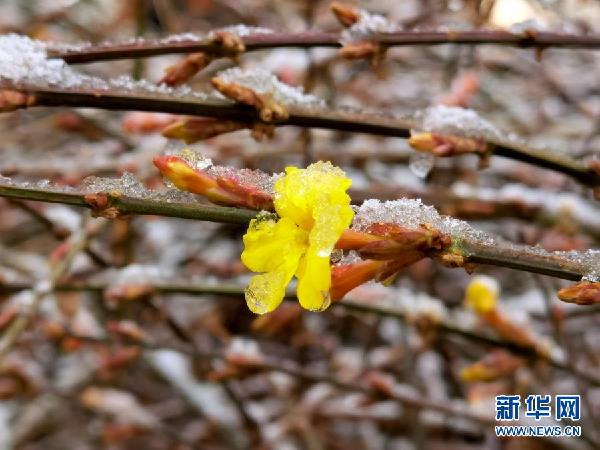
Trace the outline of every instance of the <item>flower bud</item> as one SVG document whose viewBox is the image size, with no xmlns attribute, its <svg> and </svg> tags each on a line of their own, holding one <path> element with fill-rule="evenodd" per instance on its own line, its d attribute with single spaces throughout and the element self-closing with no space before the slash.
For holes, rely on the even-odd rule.
<svg viewBox="0 0 600 450">
<path fill-rule="evenodd" d="M 364 260 L 357 263 L 333 266 L 331 269 L 331 285 L 330 292 L 332 301 L 339 300 L 348 292 L 366 282 L 374 279 L 377 275 L 387 263 L 386 261 Z"/>
<path fill-rule="evenodd" d="M 559 300 L 569 303 L 574 303 L 580 305 L 585 305 L 600 304 L 600 282 L 595 282 L 583 281 L 562 289 L 558 293 Z"/>
<path fill-rule="evenodd" d="M 36 100 L 35 96 L 31 94 L 28 94 L 13 90 L 0 90 L 0 112 L 11 112 L 23 108 L 34 105 Z"/>
<path fill-rule="evenodd" d="M 512 355 L 510 352 L 502 349 L 495 349 L 488 353 L 480 360 L 463 369 L 460 375 L 463 381 L 467 382 L 484 381 L 493 381 L 499 378 L 507 376 L 512 374 L 524 363 L 523 359 Z"/>
<path fill-rule="evenodd" d="M 164 84 L 168 86 L 175 87 L 183 84 L 186 82 L 202 69 L 209 65 L 213 58 L 213 56 L 201 52 L 199 53 L 194 53 L 187 56 L 177 63 L 167 68 L 163 77 L 159 82 L 159 84 Z"/>
<path fill-rule="evenodd" d="M 336 243 L 335 248 L 343 250 L 357 250 L 366 245 L 371 243 L 386 240 L 382 237 L 373 235 L 373 234 L 348 229 L 343 232 L 340 238 Z"/>
<path fill-rule="evenodd" d="M 372 58 L 376 60 L 380 59 L 382 52 L 382 48 L 378 43 L 369 41 L 362 41 L 364 42 L 350 43 L 346 44 L 341 48 L 339 53 L 343 58 L 350 59 L 365 59 Z"/>
<path fill-rule="evenodd" d="M 334 2 L 330 5 L 330 9 L 342 26 L 346 27 L 350 27 L 354 24 L 359 21 L 360 17 L 359 12 L 353 8 L 349 6 L 343 4 L 339 2 Z"/>
<path fill-rule="evenodd" d="M 174 122 L 177 121 L 179 116 L 171 114 L 163 113 L 141 112 L 137 111 L 128 113 L 123 117 L 122 126 L 123 130 L 129 133 L 152 133 L 160 131 Z"/>
<path fill-rule="evenodd" d="M 240 103 L 255 107 L 256 109 L 260 111 L 264 104 L 262 97 L 251 89 L 236 83 L 229 83 L 222 80 L 218 77 L 212 77 L 211 83 L 215 89 L 228 98 L 238 103 Z"/>
<path fill-rule="evenodd" d="M 182 158 L 178 156 L 168 156 L 164 155 L 153 158 L 155 165 L 165 177 L 169 179 L 178 189 L 204 196 L 212 202 L 221 205 L 271 210 L 273 209 L 272 197 L 269 193 L 262 191 L 255 187 L 244 183 L 233 175 L 217 177 L 192 167 Z"/>
<path fill-rule="evenodd" d="M 190 144 L 226 133 L 235 131 L 249 127 L 247 123 L 221 119 L 198 117 L 184 117 L 169 125 L 162 130 L 162 135 L 167 138 L 183 140 L 185 143 Z"/>
<path fill-rule="evenodd" d="M 487 276 L 478 276 L 473 278 L 467 287 L 465 293 L 465 303 L 478 314 L 485 314 L 496 309 L 499 292 L 499 286 L 496 280 Z"/>
<path fill-rule="evenodd" d="M 429 153 L 439 157 L 448 157 L 460 154 L 474 153 L 477 154 L 486 154 L 489 150 L 489 145 L 484 140 L 472 138 L 450 135 L 445 135 L 428 132 L 419 132 L 411 131 L 411 136 L 408 140 L 409 145 L 416 150 Z"/>
</svg>

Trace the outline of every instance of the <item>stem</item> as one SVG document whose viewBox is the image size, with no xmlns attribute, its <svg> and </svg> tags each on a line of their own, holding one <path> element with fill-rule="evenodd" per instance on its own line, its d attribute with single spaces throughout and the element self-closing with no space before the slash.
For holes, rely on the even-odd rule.
<svg viewBox="0 0 600 450">
<path fill-rule="evenodd" d="M 114 110 L 133 110 L 179 114 L 220 118 L 251 123 L 260 122 L 259 114 L 251 107 L 225 102 L 173 97 L 162 94 L 146 93 L 133 94 L 116 91 L 101 91 L 89 89 L 75 89 L 43 88 L 20 85 L 4 81 L 1 87 L 28 93 L 35 96 L 35 106 L 56 106 L 87 107 Z M 409 137 L 411 129 L 418 126 L 417 120 L 388 115 L 362 112 L 348 109 L 333 110 L 326 108 L 293 106 L 288 108 L 289 118 L 277 125 L 288 125 L 336 130 L 403 138 Z M 490 141 L 494 148 L 494 154 L 566 174 L 582 184 L 592 187 L 600 186 L 600 175 L 584 163 L 559 153 L 547 150 L 535 149 L 507 138 Z"/>
<path fill-rule="evenodd" d="M 84 225 L 83 230 L 72 236 L 67 240 L 69 247 L 67 254 L 57 262 L 51 265 L 50 273 L 47 279 L 35 285 L 32 290 L 33 300 L 19 315 L 9 326 L 0 339 L 0 364 L 1 364 L 24 331 L 25 331 L 31 320 L 37 314 L 42 302 L 48 294 L 52 292 L 58 281 L 62 277 L 67 273 L 75 256 L 86 248 L 91 237 L 98 232 L 102 224 L 96 223 L 89 223 L 88 225 Z"/>
<path fill-rule="evenodd" d="M 117 196 L 108 194 L 111 206 L 116 208 L 121 215 L 133 214 L 140 215 L 153 215 L 182 218 L 224 223 L 241 224 L 247 224 L 258 212 L 241 208 L 223 207 L 193 203 L 174 202 Z M 12 186 L 0 185 L 0 197 L 56 203 L 89 208 L 93 207 L 85 201 L 85 194 L 60 192 Z"/>
<path fill-rule="evenodd" d="M 550 47 L 594 49 L 600 48 L 600 35 L 578 35 L 546 32 L 514 33 L 499 31 L 474 30 L 470 31 L 428 31 L 414 30 L 372 35 L 368 40 L 389 47 L 413 45 L 434 45 L 453 44 L 476 45 L 485 44 L 510 46 L 522 48 L 538 48 L 542 49 Z M 114 43 L 85 46 L 78 49 L 49 49 L 49 56 L 64 59 L 67 63 L 76 64 L 110 60 L 148 57 L 167 54 L 201 52 L 218 53 L 222 48 L 210 38 L 171 40 L 137 40 L 132 43 Z M 253 34 L 241 37 L 247 51 L 252 51 L 285 47 L 305 48 L 318 47 L 340 48 L 340 33 L 331 33 L 314 30 L 297 33 L 277 32 L 265 34 Z"/>
<path fill-rule="evenodd" d="M 477 242 L 463 241 L 460 246 L 463 254 L 469 262 L 510 268 L 575 281 L 579 280 L 588 273 L 584 265 L 559 254 L 545 255 L 536 253 L 526 246 L 501 245 L 489 246 Z M 194 203 L 173 202 L 154 199 L 134 198 L 111 194 L 107 194 L 110 205 L 121 215 L 133 214 L 140 215 L 154 215 L 244 225 L 257 215 L 257 211 L 242 208 L 224 207 Z M 93 208 L 85 199 L 85 194 L 69 193 L 25 187 L 0 185 L 0 197 L 58 203 L 82 207 Z"/>
<path fill-rule="evenodd" d="M 443 321 L 435 324 L 435 329 L 446 335 L 456 336 L 491 347 L 502 347 L 525 357 L 544 360 L 557 369 L 574 374 L 592 384 L 600 386 L 600 379 L 593 375 L 579 370 L 574 366 L 562 362 L 550 356 L 538 353 L 533 349 L 517 345 L 490 335 L 479 333 L 452 323 Z M 152 284 L 153 293 L 160 294 L 215 295 L 222 297 L 233 297 L 238 298 L 244 296 L 244 287 L 237 284 L 215 284 L 177 282 L 166 284 Z M 332 303 L 332 307 L 340 308 L 350 311 L 367 314 L 373 314 L 384 317 L 391 317 L 405 322 L 411 320 L 410 316 L 396 308 L 372 304 L 367 304 L 347 299 L 342 301 Z M 72 281 L 55 284 L 55 292 L 79 292 L 83 291 L 101 293 L 111 286 L 107 283 L 82 282 Z M 7 284 L 0 287 L 0 293 L 10 293 L 31 288 L 29 284 Z M 289 291 L 286 295 L 287 300 L 296 300 L 296 293 Z"/>
</svg>

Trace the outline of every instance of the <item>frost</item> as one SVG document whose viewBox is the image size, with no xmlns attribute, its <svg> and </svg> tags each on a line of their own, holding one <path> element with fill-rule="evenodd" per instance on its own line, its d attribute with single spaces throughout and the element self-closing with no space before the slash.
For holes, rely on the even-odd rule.
<svg viewBox="0 0 600 450">
<path fill-rule="evenodd" d="M 429 224 L 445 234 L 457 236 L 491 244 L 495 242 L 495 238 L 471 227 L 468 223 L 446 216 L 441 216 L 433 206 L 424 205 L 420 199 L 404 199 L 383 202 L 372 199 L 364 202 L 357 210 L 352 227 L 360 231 L 364 231 L 371 225 L 377 223 L 395 223 L 408 228 L 417 228 L 422 224 Z"/>
<path fill-rule="evenodd" d="M 586 268 L 586 270 L 582 279 L 585 281 L 596 282 L 600 282 L 600 249 L 591 249 L 584 252 L 575 251 L 561 252 L 556 252 L 559 254 L 573 262 L 581 265 Z"/>
<path fill-rule="evenodd" d="M 275 174 L 271 175 L 259 170 L 254 170 L 245 168 L 241 169 L 225 166 L 212 166 L 206 171 L 210 174 L 216 177 L 234 178 L 240 182 L 243 185 L 256 188 L 256 189 L 270 194 L 274 194 L 274 184 L 277 178 L 283 176 L 283 174 Z"/>
<path fill-rule="evenodd" d="M 80 193 L 96 193 L 100 192 L 109 193 L 118 193 L 127 197 L 141 199 L 160 201 L 182 203 L 197 203 L 197 196 L 177 189 L 172 189 L 165 191 L 160 191 L 147 189 L 133 174 L 126 172 L 120 178 L 102 177 L 91 176 L 84 179 L 79 189 Z"/>
<path fill-rule="evenodd" d="M 530 19 L 523 21 L 515 23 L 510 26 L 510 32 L 515 33 L 524 33 L 540 31 L 548 31 L 548 27 L 544 24 L 534 19 Z"/>
<path fill-rule="evenodd" d="M 128 197 L 141 198 L 147 196 L 148 191 L 142 183 L 132 174 L 126 171 L 121 178 L 114 178 L 90 176 L 84 179 L 81 186 L 82 193 L 117 192 Z"/>
<path fill-rule="evenodd" d="M 435 165 L 435 158 L 432 154 L 423 152 L 414 152 L 410 154 L 408 167 L 417 177 L 422 178 L 426 178 L 429 173 Z"/>
<path fill-rule="evenodd" d="M 18 85 L 26 85 L 38 88 L 47 88 L 58 87 L 64 89 L 84 89 L 120 91 L 127 93 L 162 95 L 181 98 L 189 97 L 204 100 L 217 99 L 217 97 L 201 92 L 195 92 L 188 86 L 173 88 L 163 85 L 158 86 L 146 80 L 134 80 L 128 76 L 123 76 L 108 80 L 80 73 L 66 64 L 61 58 L 48 58 L 46 44 L 17 34 L 0 35 L 0 80 L 8 81 Z"/>
<path fill-rule="evenodd" d="M 76 190 L 69 186 L 65 186 L 53 184 L 51 181 L 45 179 L 37 181 L 29 182 L 31 181 L 20 181 L 16 180 L 0 175 L 0 184 L 4 186 L 8 186 L 17 188 L 28 189 L 42 190 L 43 191 L 49 192 L 72 193 L 76 193 Z"/>
<path fill-rule="evenodd" d="M 157 266 L 138 264 L 131 264 L 121 269 L 110 276 L 111 283 L 118 285 L 125 285 L 133 283 L 149 283 L 158 284 L 172 279 L 173 275 L 171 272 Z"/>
<path fill-rule="evenodd" d="M 261 360 L 263 356 L 258 343 L 251 339 L 240 337 L 234 337 L 230 342 L 225 353 L 227 358 L 236 359 L 254 360 L 257 361 Z"/>
<path fill-rule="evenodd" d="M 187 32 L 185 33 L 173 34 L 156 40 L 157 43 L 162 44 L 166 44 L 184 42 L 199 42 L 205 39 L 206 35 Z"/>
<path fill-rule="evenodd" d="M 282 82 L 273 74 L 266 70 L 257 68 L 249 69 L 243 69 L 235 67 L 218 73 L 217 77 L 227 83 L 235 83 L 251 89 L 260 95 L 271 95 L 273 100 L 283 105 L 292 106 L 303 106 L 324 107 L 326 102 L 312 95 L 303 93 L 302 88 L 291 86 Z"/>
<path fill-rule="evenodd" d="M 96 44 L 89 42 L 82 42 L 66 44 L 64 43 L 50 43 L 44 44 L 49 51 L 56 53 L 63 53 L 83 51 L 92 47 L 96 49 L 107 48 L 118 46 L 130 46 L 147 44 L 164 45 L 186 42 L 200 42 L 206 40 L 207 36 L 204 34 L 185 32 L 186 33 L 173 34 L 157 39 L 150 39 L 138 37 L 134 37 L 129 39 L 118 41 L 107 40 Z"/>
<path fill-rule="evenodd" d="M 363 10 L 359 11 L 360 16 L 358 21 L 348 28 L 343 31 L 340 36 L 340 43 L 345 44 L 368 40 L 373 34 L 387 33 L 391 33 L 402 30 L 400 26 L 392 23 L 382 15 L 377 14 L 373 14 Z"/>
<path fill-rule="evenodd" d="M 172 149 L 165 154 L 175 155 L 180 157 L 196 170 L 203 171 L 216 178 L 233 178 L 240 182 L 244 186 L 251 187 L 263 192 L 274 194 L 274 182 L 284 174 L 282 173 L 269 174 L 259 170 L 255 170 L 244 168 L 240 169 L 229 166 L 220 166 L 214 165 L 211 159 L 204 156 L 200 151 L 190 147 L 180 149 Z"/>
<path fill-rule="evenodd" d="M 463 198 L 474 197 L 482 200 L 495 201 L 512 201 L 523 202 L 529 205 L 542 207 L 552 215 L 567 215 L 572 217 L 583 226 L 591 229 L 600 228 L 600 209 L 597 204 L 583 199 L 575 194 L 566 192 L 549 192 L 548 190 L 529 188 L 521 184 L 512 183 L 504 185 L 499 189 L 480 187 L 475 187 L 463 182 L 457 182 L 452 185 L 451 189 L 454 194 Z"/>
<path fill-rule="evenodd" d="M 237 35 L 238 37 L 242 37 L 257 34 L 269 34 L 273 33 L 273 30 L 267 28 L 250 26 L 242 24 L 237 24 L 224 27 L 209 33 L 209 38 L 215 37 L 215 31 L 223 31 L 231 33 Z"/>
<path fill-rule="evenodd" d="M 450 107 L 441 105 L 437 105 L 428 108 L 418 113 L 416 118 L 420 121 L 420 128 L 422 131 L 433 132 L 469 137 L 475 137 L 491 139 L 500 138 L 501 132 L 494 125 L 481 117 L 473 110 L 457 107 Z"/>
</svg>

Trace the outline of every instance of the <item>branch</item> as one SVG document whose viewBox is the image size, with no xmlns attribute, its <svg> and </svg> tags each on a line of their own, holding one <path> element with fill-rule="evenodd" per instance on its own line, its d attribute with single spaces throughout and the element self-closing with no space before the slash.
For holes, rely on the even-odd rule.
<svg viewBox="0 0 600 450">
<path fill-rule="evenodd" d="M 502 347 L 525 357 L 547 361 L 551 366 L 559 370 L 574 374 L 592 384 L 600 386 L 600 378 L 564 363 L 549 355 L 537 352 L 533 348 L 523 347 L 488 334 L 483 334 L 447 321 L 441 321 L 431 325 L 434 329 L 446 335 L 456 336 L 491 347 Z M 179 282 L 173 283 L 158 283 L 149 285 L 153 293 L 162 294 L 213 295 L 226 298 L 242 298 L 244 294 L 244 287 L 237 284 L 214 284 Z M 367 314 L 373 314 L 384 317 L 391 317 L 406 322 L 412 321 L 411 316 L 398 308 L 361 302 L 349 299 L 332 303 L 332 307 Z M 56 284 L 54 290 L 58 292 L 82 292 L 80 291 L 102 293 L 110 287 L 109 283 L 67 281 Z M 30 288 L 28 284 L 7 284 L 0 286 L 0 292 L 14 292 Z M 289 291 L 286 295 L 285 300 L 296 300 L 295 292 Z"/>
<path fill-rule="evenodd" d="M 373 35 L 369 37 L 369 41 L 388 47 L 402 46 L 455 44 L 474 45 L 488 44 L 510 46 L 521 48 L 531 48 L 544 49 L 549 47 L 593 49 L 600 48 L 600 35 L 580 35 L 535 31 L 520 33 L 514 33 L 503 31 L 474 30 L 470 31 L 438 31 L 412 30 Z M 209 37 L 193 39 L 182 39 L 146 40 L 138 39 L 134 42 L 85 45 L 80 48 L 63 49 L 57 48 L 48 50 L 48 56 L 62 59 L 71 64 L 77 64 L 111 60 L 148 57 L 167 54 L 181 54 L 199 52 L 217 54 L 223 47 Z M 239 37 L 245 46 L 246 51 L 252 51 L 285 47 L 305 48 L 320 47 L 341 48 L 340 34 L 314 30 L 297 33 L 276 32 L 272 33 L 257 33 Z"/>
<path fill-rule="evenodd" d="M 222 207 L 197 203 L 171 202 L 172 201 L 125 197 L 118 195 L 107 194 L 111 207 L 115 208 L 119 215 L 153 215 L 182 218 L 224 223 L 241 224 L 247 224 L 258 212 L 240 208 Z M 55 191 L 5 185 L 0 185 L 0 197 L 63 204 L 93 209 L 95 207 L 86 200 L 86 194 Z"/>
<path fill-rule="evenodd" d="M 462 255 L 467 262 L 497 266 L 546 275 L 573 281 L 578 281 L 588 273 L 584 262 L 569 258 L 559 253 L 540 253 L 530 246 L 502 245 L 497 243 L 492 246 L 477 242 L 465 241 L 460 243 Z M 244 225 L 257 215 L 257 211 L 242 208 L 222 207 L 197 203 L 174 202 L 166 200 L 125 197 L 117 193 L 106 193 L 108 206 L 114 209 L 114 217 L 131 214 L 140 215 L 152 215 Z M 0 197 L 64 204 L 94 209 L 95 205 L 86 198 L 86 194 L 45 190 L 37 188 L 12 186 L 0 184 Z"/>
<path fill-rule="evenodd" d="M 2 80 L 0 87 L 30 94 L 30 103 L 20 106 L 53 106 L 86 107 L 113 110 L 135 110 L 212 117 L 250 123 L 262 122 L 256 110 L 248 106 L 215 100 L 205 100 L 189 97 L 180 97 L 150 92 L 134 93 L 108 90 L 44 88 L 19 84 Z M 287 108 L 290 116 L 277 124 L 319 128 L 403 138 L 410 138 L 410 130 L 419 126 L 416 119 L 344 109 L 335 110 L 327 108 L 294 106 Z M 573 159 L 563 154 L 546 150 L 532 148 L 525 144 L 516 142 L 507 138 L 490 139 L 489 142 L 493 148 L 493 155 L 502 156 L 568 175 L 583 185 L 594 187 L 600 186 L 600 174 L 584 163 Z"/>
<path fill-rule="evenodd" d="M 75 256 L 86 248 L 91 237 L 99 231 L 101 224 L 95 223 L 84 224 L 83 230 L 69 237 L 65 242 L 68 247 L 67 253 L 57 262 L 51 262 L 50 273 L 46 280 L 40 282 L 35 285 L 32 290 L 33 300 L 19 315 L 9 326 L 0 339 L 0 365 L 24 331 L 25 331 L 33 316 L 37 314 L 42 302 L 47 295 L 52 292 L 58 281 L 62 277 L 67 273 Z"/>
<path fill-rule="evenodd" d="M 260 361 L 253 361 L 253 370 L 282 372 L 304 381 L 312 383 L 326 383 L 342 390 L 357 392 L 376 398 L 386 397 L 407 406 L 418 409 L 424 409 L 436 411 L 453 416 L 462 417 L 483 425 L 491 425 L 492 421 L 466 408 L 458 407 L 450 404 L 397 391 L 385 392 L 371 388 L 365 385 L 341 380 L 331 375 L 304 368 L 292 360 L 262 354 Z M 226 352 L 215 350 L 202 350 L 194 345 L 138 343 L 143 349 L 151 351 L 170 349 L 194 358 L 227 360 Z M 110 344 L 114 341 L 104 338 L 97 338 L 66 332 L 65 336 L 92 344 Z"/>
</svg>

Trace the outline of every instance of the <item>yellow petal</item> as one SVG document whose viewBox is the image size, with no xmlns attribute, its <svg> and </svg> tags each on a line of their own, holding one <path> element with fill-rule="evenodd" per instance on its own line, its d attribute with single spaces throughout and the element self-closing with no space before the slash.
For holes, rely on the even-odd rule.
<svg viewBox="0 0 600 450">
<path fill-rule="evenodd" d="M 290 267 L 287 271 L 283 268 L 279 270 L 253 276 L 250 281 L 249 285 L 245 291 L 245 296 L 248 307 L 251 311 L 257 314 L 264 314 L 273 311 L 280 304 L 284 297 L 286 288 L 294 273 L 294 268 Z"/>
<path fill-rule="evenodd" d="M 274 207 L 281 218 L 276 224 L 273 219 L 253 220 L 244 238 L 245 249 L 242 255 L 242 261 L 250 269 L 256 272 L 268 272 L 253 278 L 246 293 L 246 298 L 250 308 L 255 312 L 264 313 L 272 310 L 280 303 L 285 291 L 285 287 L 295 272 L 298 279 L 298 299 L 304 308 L 316 311 L 324 310 L 330 303 L 331 272 L 330 255 L 341 234 L 350 224 L 354 214 L 350 206 L 350 198 L 346 192 L 351 183 L 343 171 L 327 162 L 318 162 L 305 169 L 287 167 L 285 176 L 275 182 Z"/>
<path fill-rule="evenodd" d="M 288 260 L 294 260 L 296 265 L 306 245 L 306 233 L 298 228 L 290 218 L 283 218 L 276 222 L 272 219 L 258 218 L 252 220 L 246 233 L 243 238 L 245 248 L 241 255 L 241 260 L 247 268 L 255 272 L 267 272 L 276 270 Z"/>
<path fill-rule="evenodd" d="M 287 167 L 285 176 L 275 182 L 275 208 L 280 217 L 290 217 L 296 224 L 307 231 L 313 226 L 315 218 L 313 213 L 315 207 L 321 205 L 325 202 L 331 205 L 341 204 L 349 207 L 350 199 L 346 192 L 352 181 L 346 177 L 344 172 L 330 163 L 320 161 L 303 170 L 293 167 Z"/>
<path fill-rule="evenodd" d="M 350 198 L 344 191 L 332 191 L 315 196 L 318 201 L 314 205 L 312 213 L 314 223 L 309 235 L 309 239 L 310 247 L 320 256 L 329 257 L 336 243 L 344 231 L 350 226 L 354 213 L 350 206 Z"/>
<path fill-rule="evenodd" d="M 272 311 L 280 304 L 285 294 L 286 287 L 293 276 L 306 245 L 307 239 L 307 233 L 299 229 L 291 219 L 283 218 L 277 222 L 268 218 L 261 217 L 251 221 L 249 228 L 244 237 L 245 249 L 241 256 L 242 262 L 252 271 L 265 273 L 254 276 L 245 292 L 246 299 L 249 309 L 255 313 L 262 314 Z"/>
<path fill-rule="evenodd" d="M 313 311 L 321 311 L 327 308 L 331 301 L 329 290 L 331 285 L 331 269 L 329 256 L 325 257 L 319 256 L 313 251 L 309 251 L 302 259 L 296 273 L 298 279 L 297 292 L 298 300 L 303 308 Z"/>
</svg>

